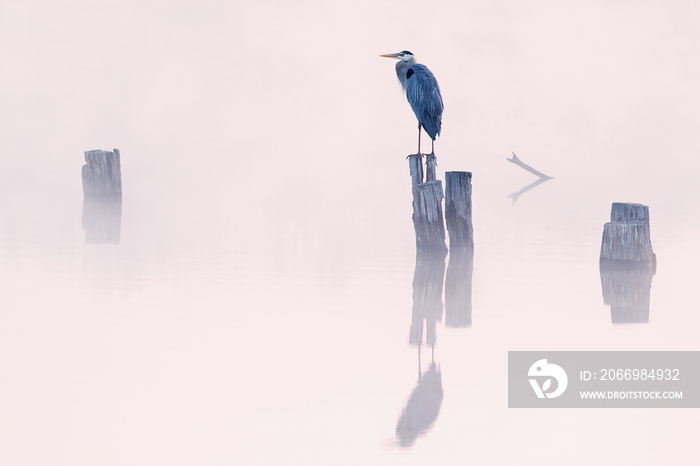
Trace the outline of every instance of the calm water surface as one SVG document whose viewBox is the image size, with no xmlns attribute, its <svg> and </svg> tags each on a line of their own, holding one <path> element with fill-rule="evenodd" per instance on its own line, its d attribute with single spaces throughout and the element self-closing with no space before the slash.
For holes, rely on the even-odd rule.
<svg viewBox="0 0 700 466">
<path fill-rule="evenodd" d="M 431 460 L 457 465 L 455 458 L 489 464 L 521 462 L 519 452 L 547 438 L 547 454 L 571 464 L 598 464 L 597 451 L 615 443 L 630 446 L 610 453 L 613 461 L 654 464 L 670 455 L 681 465 L 698 428 L 695 410 L 508 410 L 506 363 L 508 350 L 697 350 L 698 300 L 695 269 L 700 252 L 694 222 L 651 212 L 652 240 L 658 259 L 646 309 L 616 315 L 604 301 L 598 257 L 603 222 L 608 221 L 609 205 L 596 199 L 597 212 L 569 209 L 581 192 L 577 180 L 554 179 L 523 195 L 515 204 L 506 196 L 531 180 L 517 172 L 482 190 L 478 173 L 474 178 L 475 255 L 417 262 L 409 210 L 404 208 L 380 233 L 368 228 L 322 224 L 320 232 L 298 235 L 306 225 L 259 224 L 251 231 L 230 227 L 222 217 L 211 218 L 201 230 L 177 228 L 193 211 L 170 210 L 160 199 L 125 196 L 121 213 L 102 223 L 113 232 L 85 232 L 80 187 L 59 191 L 53 201 L 21 200 L 5 207 L 10 219 L 0 244 L 3 305 L 1 329 L 2 456 L 15 464 L 220 464 L 242 461 L 249 464 L 297 463 L 350 464 L 400 461 L 416 465 Z M 493 170 L 518 170 L 502 160 L 493 160 Z M 283 230 L 279 236 L 254 237 L 276 228 Z M 162 212 L 149 220 L 144 205 Z M 235 232 L 230 236 L 209 234 L 221 230 Z"/>
</svg>

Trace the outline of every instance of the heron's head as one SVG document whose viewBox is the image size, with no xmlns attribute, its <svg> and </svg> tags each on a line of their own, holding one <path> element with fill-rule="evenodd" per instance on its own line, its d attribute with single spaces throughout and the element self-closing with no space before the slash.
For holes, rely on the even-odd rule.
<svg viewBox="0 0 700 466">
<path fill-rule="evenodd" d="M 394 58 L 399 60 L 408 62 L 414 60 L 414 55 L 409 51 L 405 50 L 397 53 L 385 54 L 380 55 L 381 57 Z"/>
</svg>

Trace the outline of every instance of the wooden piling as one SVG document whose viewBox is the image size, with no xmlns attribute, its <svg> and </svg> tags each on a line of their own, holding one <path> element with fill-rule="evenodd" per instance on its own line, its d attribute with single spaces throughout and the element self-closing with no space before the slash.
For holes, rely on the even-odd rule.
<svg viewBox="0 0 700 466">
<path fill-rule="evenodd" d="M 420 154 L 408 155 L 409 165 L 409 169 L 412 180 L 412 188 L 415 189 L 419 184 L 423 183 L 424 172 L 423 170 L 422 157 Z"/>
<path fill-rule="evenodd" d="M 84 196 L 121 199 L 122 195 L 122 188 L 120 158 L 120 154 L 118 148 L 112 151 L 92 150 L 84 152 L 86 164 L 82 168 L 82 179 Z"/>
<path fill-rule="evenodd" d="M 412 154 L 409 158 L 409 168 L 412 180 L 413 210 L 413 220 L 416 237 L 416 246 L 418 251 L 446 254 L 447 248 L 445 241 L 445 232 L 442 202 L 444 195 L 442 187 L 442 182 L 438 180 L 422 182 L 423 173 L 422 156 Z"/>
<path fill-rule="evenodd" d="M 613 203 L 611 211 L 611 222 L 605 224 L 602 239 L 600 261 L 623 261 L 633 263 L 655 263 L 656 259 L 652 249 L 650 237 L 649 210 L 646 205 L 631 203 Z"/>
<path fill-rule="evenodd" d="M 436 158 L 434 155 L 426 155 L 426 182 L 432 181 L 436 181 L 436 165 L 437 167 Z"/>
<path fill-rule="evenodd" d="M 425 252 L 436 252 L 444 254 L 448 251 L 445 242 L 445 235 L 444 220 L 442 206 L 443 193 L 441 180 L 437 180 L 419 184 L 413 191 L 413 220 L 416 237 L 416 242 L 417 250 Z"/>
<path fill-rule="evenodd" d="M 450 240 L 450 249 L 455 248 L 474 248 L 472 217 L 472 202 L 471 198 L 472 190 L 471 180 L 472 176 L 471 172 L 452 171 L 445 173 L 446 188 L 445 199 L 445 212 L 446 222 Z"/>
<path fill-rule="evenodd" d="M 119 244 L 120 236 L 122 201 L 122 189 L 120 155 L 118 148 L 112 151 L 92 150 L 84 152 L 86 164 L 82 168 L 82 180 L 84 196 L 82 222 L 85 233 L 85 244 Z"/>
</svg>

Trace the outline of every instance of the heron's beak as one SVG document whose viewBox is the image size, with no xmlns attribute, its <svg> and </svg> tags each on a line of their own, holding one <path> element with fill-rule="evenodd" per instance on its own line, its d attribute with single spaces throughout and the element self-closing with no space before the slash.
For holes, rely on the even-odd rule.
<svg viewBox="0 0 700 466">
<path fill-rule="evenodd" d="M 389 54 L 383 54 L 379 56 L 381 57 L 394 58 L 398 58 L 399 54 L 397 53 L 393 53 Z"/>
</svg>

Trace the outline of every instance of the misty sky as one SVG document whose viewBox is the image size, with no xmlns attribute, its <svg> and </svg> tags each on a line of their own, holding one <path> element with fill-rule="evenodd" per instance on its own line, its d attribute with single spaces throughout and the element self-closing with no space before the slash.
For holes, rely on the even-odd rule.
<svg viewBox="0 0 700 466">
<path fill-rule="evenodd" d="M 396 79 L 392 62 L 377 55 L 409 49 L 438 77 L 445 103 L 442 135 L 436 145 L 440 170 L 472 170 L 489 200 L 503 197 L 531 179 L 504 163 L 512 151 L 531 164 L 583 191 L 587 182 L 610 189 L 600 205 L 619 200 L 668 203 L 664 210 L 676 209 L 673 197 L 693 195 L 692 181 L 699 175 L 697 128 L 700 121 L 699 7 L 692 1 L 599 1 L 580 3 L 545 1 L 449 2 L 294 2 L 22 1 L 0 6 L 0 106 L 0 165 L 6 194 L 18 183 L 37 185 L 33 192 L 73 183 L 85 150 L 121 148 L 126 196 L 164 206 L 172 197 L 204 222 L 214 217 L 232 225 L 243 211 L 273 222 L 294 223 L 299 210 L 312 219 L 319 213 L 338 222 L 363 225 L 388 216 L 398 202 L 407 206 L 396 215 L 408 216 L 405 156 L 415 149 L 415 119 Z M 352 201 L 358 196 L 385 199 L 386 203 Z M 561 201 L 587 209 L 578 197 Z M 71 193 L 79 200 L 79 185 Z"/>
</svg>

